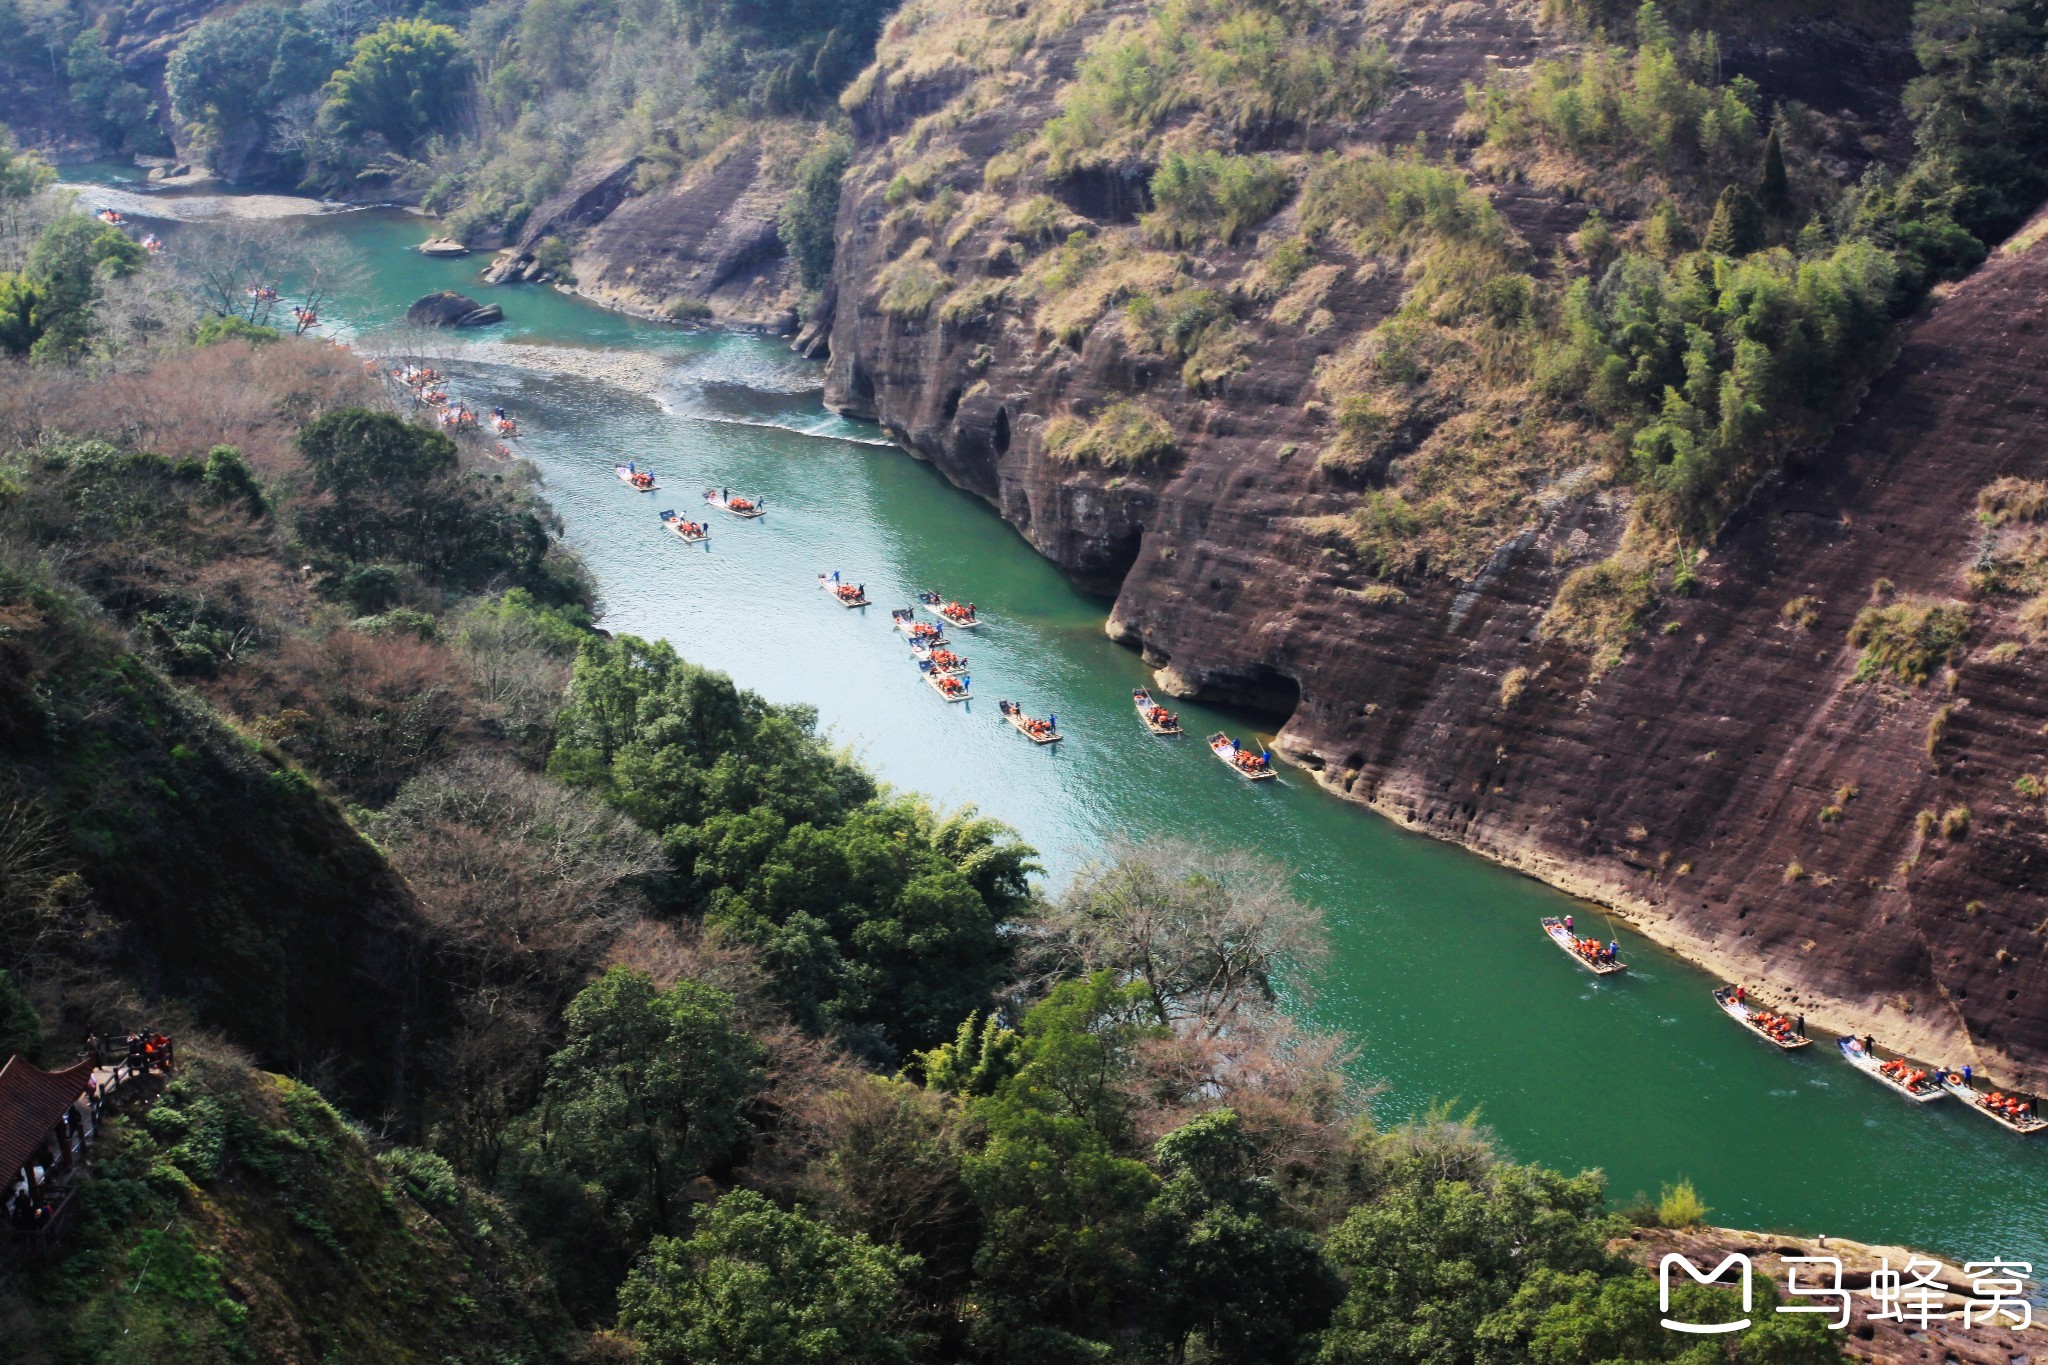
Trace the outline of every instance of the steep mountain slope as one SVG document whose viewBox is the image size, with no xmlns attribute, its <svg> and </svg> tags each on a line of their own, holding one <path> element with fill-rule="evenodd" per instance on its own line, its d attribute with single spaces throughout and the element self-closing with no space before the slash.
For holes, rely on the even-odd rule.
<svg viewBox="0 0 2048 1365">
<path fill-rule="evenodd" d="M 9 757 L 4 773 L 9 939 L 15 959 L 39 964 L 48 982 L 63 984 L 65 1012 L 109 1028 L 138 1009 L 108 990 L 109 975 L 125 976 L 153 1001 L 169 996 L 270 1064 L 326 1076 L 336 1093 L 368 1113 L 408 1104 L 410 1046 L 444 1002 L 423 968 L 427 940 L 410 892 L 379 854 L 282 754 L 228 728 L 204 703 L 173 686 L 85 605 L 18 564 L 0 566 L 0 723 Z M 125 473 L 133 481 L 154 473 L 142 456 Z"/>
<path fill-rule="evenodd" d="M 178 1076 L 159 1095 L 119 1096 L 93 1151 L 95 1170 L 81 1188 L 82 1212 L 54 1259 L 21 1264 L 0 1286 L 0 1322 L 7 1334 L 9 1360 L 31 1365 L 70 1361 L 529 1361 L 567 1358 L 568 1323 L 508 1211 L 459 1180 L 441 1158 L 402 1148 L 374 1158 L 361 1136 L 311 1088 L 197 1047 L 184 1047 Z"/>
<path fill-rule="evenodd" d="M 1203 50 L 1137 3 L 1022 8 L 937 3 L 905 10 L 847 99 L 863 148 L 843 188 L 828 403 L 879 420 L 1078 579 L 1117 594 L 1109 631 L 1142 651 L 1167 689 L 1285 717 L 1278 744 L 1333 790 L 1631 912 L 1659 938 L 1802 1005 L 1815 1021 L 2033 1078 L 2048 1074 L 2041 813 L 2012 784 L 2043 761 L 2037 655 L 1994 646 L 2018 599 L 1983 595 L 1953 679 L 1861 681 L 1848 633 L 1881 578 L 1899 620 L 1919 610 L 1914 594 L 1973 598 L 1965 573 L 1985 554 L 1976 500 L 1993 479 L 2044 475 L 2026 443 L 2042 253 L 2015 251 L 1935 306 L 1853 429 L 1780 475 L 1727 485 L 1738 514 L 1695 564 L 1688 549 L 1643 551 L 1642 484 L 1619 479 L 1613 438 L 1500 381 L 1484 325 L 1458 331 L 1415 305 L 1441 263 L 1407 243 L 1355 244 L 1307 222 L 1325 150 L 1369 166 L 1420 138 L 1431 151 L 1400 173 L 1446 199 L 1480 149 L 1466 90 L 1578 43 L 1523 4 L 1331 7 L 1293 39 L 1312 61 L 1330 57 L 1346 104 L 1310 116 L 1252 102 L 1195 57 L 1196 95 L 1145 94 L 1130 66 L 1090 52 Z M 1844 182 L 1906 153 L 1899 93 L 1913 62 L 1902 35 L 1814 23 L 1731 39 L 1719 67 L 1749 73 L 1751 107 L 1806 101 L 1783 125 L 1802 146 L 1793 182 Z M 1537 295 L 1600 264 L 1587 201 L 1639 236 L 1654 227 L 1655 196 L 1552 160 L 1495 162 L 1472 184 L 1506 226 L 1486 246 L 1511 258 Z M 1147 189 L 1158 167 L 1221 143 L 1249 179 L 1278 171 L 1308 185 L 1250 231 L 1184 229 Z M 1389 351 L 1416 337 L 1421 396 L 1384 410 Z M 1098 134 L 1119 99 L 1145 138 Z M 1999 551 L 2026 579 L 2032 550 Z M 1354 406 L 1356 371 L 1382 376 Z M 1443 149 L 1453 170 L 1428 184 Z"/>
<path fill-rule="evenodd" d="M 693 165 L 671 183 L 647 190 L 635 182 L 640 163 L 631 159 L 597 168 L 539 206 L 492 270 L 496 278 L 537 273 L 549 239 L 574 243 L 571 289 L 615 309 L 668 321 L 706 317 L 727 325 L 794 331 L 800 286 L 777 230 L 778 211 L 796 155 L 773 155 L 775 135 L 788 129 L 756 129 Z"/>
</svg>

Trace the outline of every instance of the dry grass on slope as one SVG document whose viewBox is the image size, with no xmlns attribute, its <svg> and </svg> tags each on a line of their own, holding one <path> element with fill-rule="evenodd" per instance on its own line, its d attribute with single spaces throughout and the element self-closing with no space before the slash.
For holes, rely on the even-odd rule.
<svg viewBox="0 0 2048 1365">
<path fill-rule="evenodd" d="M 384 387 L 366 371 L 362 358 L 342 349 L 306 342 L 255 344 L 234 341 L 167 352 L 146 369 L 102 373 L 15 364 L 0 370 L 0 451 L 31 447 L 59 423 L 66 436 L 100 440 L 173 458 L 202 458 L 217 444 L 235 445 L 266 480 L 300 465 L 295 443 L 300 424 L 324 410 L 349 405 L 382 406 Z"/>
</svg>

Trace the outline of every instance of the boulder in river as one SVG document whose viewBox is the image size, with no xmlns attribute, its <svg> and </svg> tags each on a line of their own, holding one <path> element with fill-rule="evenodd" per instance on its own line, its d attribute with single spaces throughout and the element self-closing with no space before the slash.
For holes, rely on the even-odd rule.
<svg viewBox="0 0 2048 1365">
<path fill-rule="evenodd" d="M 433 238 L 422 244 L 417 249 L 420 254 L 432 257 L 459 257 L 468 254 L 469 248 L 461 241 L 443 236 Z"/>
<path fill-rule="evenodd" d="M 212 172 L 202 166 L 195 166 L 185 162 L 153 166 L 148 172 L 147 179 L 153 184 L 164 186 L 187 186 L 207 183 L 216 179 Z"/>
<path fill-rule="evenodd" d="M 497 304 L 483 305 L 455 291 L 440 291 L 420 298 L 407 310 L 407 321 L 413 325 L 439 327 L 471 327 L 489 325 L 503 320 L 502 308 Z"/>
</svg>

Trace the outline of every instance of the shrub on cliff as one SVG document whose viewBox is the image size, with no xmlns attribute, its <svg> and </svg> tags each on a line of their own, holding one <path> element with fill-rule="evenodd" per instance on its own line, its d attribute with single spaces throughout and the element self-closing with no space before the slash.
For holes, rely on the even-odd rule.
<svg viewBox="0 0 2048 1365">
<path fill-rule="evenodd" d="M 1168 152 L 1151 178 L 1149 188 L 1157 208 L 1141 220 L 1146 232 L 1164 245 L 1192 247 L 1208 237 L 1232 244 L 1242 233 L 1271 216 L 1293 187 L 1290 176 L 1268 157 L 1227 155 L 1212 149 L 1189 154 Z"/>
<path fill-rule="evenodd" d="M 1510 230 L 1489 199 L 1475 191 L 1465 173 L 1452 165 L 1432 163 L 1416 155 L 1369 155 L 1358 157 L 1330 157 L 1309 174 L 1302 197 L 1302 227 L 1311 236 L 1329 232 L 1345 237 L 1360 254 L 1395 254 L 1410 260 L 1413 288 L 1408 301 L 1420 309 L 1438 309 L 1447 316 L 1468 312 L 1476 298 L 1472 287 L 1510 268 L 1513 255 Z"/>
<path fill-rule="evenodd" d="M 2018 227 L 2048 194 L 2048 169 L 2036 151 L 2048 138 L 2048 26 L 2040 0 L 1918 0 L 1913 11 L 1914 51 L 1923 73 L 1906 88 L 1906 103 L 1922 159 L 1922 172 L 1936 189 L 1947 188 L 1956 222 L 1982 240 L 1993 243 Z"/>
<path fill-rule="evenodd" d="M 1164 461 L 1174 452 L 1173 429 L 1152 409 L 1136 400 L 1116 399 L 1107 404 L 1089 421 L 1065 414 L 1046 424 L 1044 447 L 1054 457 L 1074 464 L 1090 464 L 1116 471 L 1147 469 Z"/>
<path fill-rule="evenodd" d="M 804 289 L 820 290 L 830 278 L 835 249 L 835 228 L 840 197 L 840 182 L 853 154 L 850 141 L 841 134 L 828 133 L 804 155 L 795 170 L 795 183 L 779 211 L 776 225 L 782 243 L 796 262 Z"/>
<path fill-rule="evenodd" d="M 931 245 L 929 238 L 920 238 L 898 258 L 878 272 L 875 283 L 878 305 L 884 312 L 896 317 L 920 317 L 952 288 L 953 281 L 930 257 Z"/>
<path fill-rule="evenodd" d="M 1971 608 L 1965 603 L 1910 597 L 1894 603 L 1867 606 L 1858 615 L 1848 634 L 1850 643 L 1862 649 L 1855 676 L 1860 683 L 1888 674 L 1914 687 L 1925 682 L 1937 667 L 1954 661 L 1962 652 L 1971 624 Z"/>
<path fill-rule="evenodd" d="M 1732 506 L 1787 445 L 1818 436 L 1840 417 L 1889 336 L 1888 306 L 1894 268 L 1887 254 L 1864 243 L 1849 243 L 1807 260 L 1779 250 L 1738 259 L 1701 253 L 1668 270 L 1645 256 L 1627 253 L 1598 281 L 1578 279 L 1566 293 L 1559 335 L 1540 349 L 1536 363 L 1540 385 L 1559 400 L 1581 402 L 1631 439 L 1632 476 L 1646 489 L 1645 510 L 1665 526 L 1696 541 L 1711 538 Z"/>
<path fill-rule="evenodd" d="M 1595 676 L 1618 664 L 1628 643 L 1640 632 L 1656 602 L 1654 564 L 1640 555 L 1619 555 L 1576 570 L 1567 576 L 1540 625 L 1541 634 L 1592 650 Z"/>
<path fill-rule="evenodd" d="M 1646 0 L 1637 11 L 1635 51 L 1598 44 L 1576 59 L 1537 62 L 1530 72 L 1499 72 L 1483 86 L 1467 89 L 1468 106 L 1494 148 L 1513 152 L 1536 144 L 1571 154 L 1668 172 L 1714 169 L 1726 174 L 1754 163 L 1758 141 L 1758 90 L 1754 83 L 1740 76 L 1724 85 L 1713 84 L 1720 52 L 1710 37 L 1686 51 L 1652 0 Z"/>
<path fill-rule="evenodd" d="M 1977 499 L 1979 520 L 1993 528 L 2009 522 L 2026 522 L 2048 516 L 2048 482 L 2023 480 L 2015 477 L 2003 477 L 1981 489 Z"/>
<path fill-rule="evenodd" d="M 1235 0 L 1215 4 L 1155 10 L 1139 25 L 1113 27 L 1092 43 L 1063 96 L 1060 114 L 1045 125 L 1034 148 L 1055 175 L 1086 165 L 1107 164 L 1144 146 L 1155 129 L 1175 112 L 1201 107 L 1234 128 L 1358 119 L 1375 109 L 1400 83 L 1400 72 L 1378 41 L 1349 41 L 1317 6 L 1270 8 Z"/>
</svg>

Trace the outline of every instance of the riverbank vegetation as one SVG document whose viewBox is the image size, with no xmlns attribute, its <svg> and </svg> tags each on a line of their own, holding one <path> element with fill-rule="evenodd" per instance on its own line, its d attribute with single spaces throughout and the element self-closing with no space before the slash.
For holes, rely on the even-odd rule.
<svg viewBox="0 0 2048 1365">
<path fill-rule="evenodd" d="M 113 1341 L 139 1360 L 261 1354 L 290 1339 L 337 1358 L 430 1346 L 448 1359 L 597 1359 L 1477 1361 L 1477 1342 L 1594 1365 L 1606 1330 L 1654 1343 L 1652 1301 L 1594 1174 L 1568 1178 L 1509 1162 L 1469 1119 L 1375 1127 L 1355 1077 L 1371 1061 L 1289 1017 L 1281 980 L 1308 990 L 1325 949 L 1320 919 L 1286 894 L 1283 869 L 1166 844 L 1116 850 L 1055 896 L 1034 879 L 1033 853 L 997 822 L 884 789 L 800 708 L 773 704 L 651 642 L 592 629 L 598 605 L 523 471 L 405 420 L 381 381 L 336 347 L 286 337 L 163 345 L 129 365 L 12 361 L 0 406 L 0 722 L 7 736 L 6 1029 L 32 1041 L 167 1022 L 181 1035 L 182 1076 L 112 1124 L 65 1255 L 0 1290 L 34 1361 L 81 1358 Z M 1805 1320 L 1746 1339 L 1743 1361 L 1828 1360 L 1836 1346 Z"/>
</svg>

